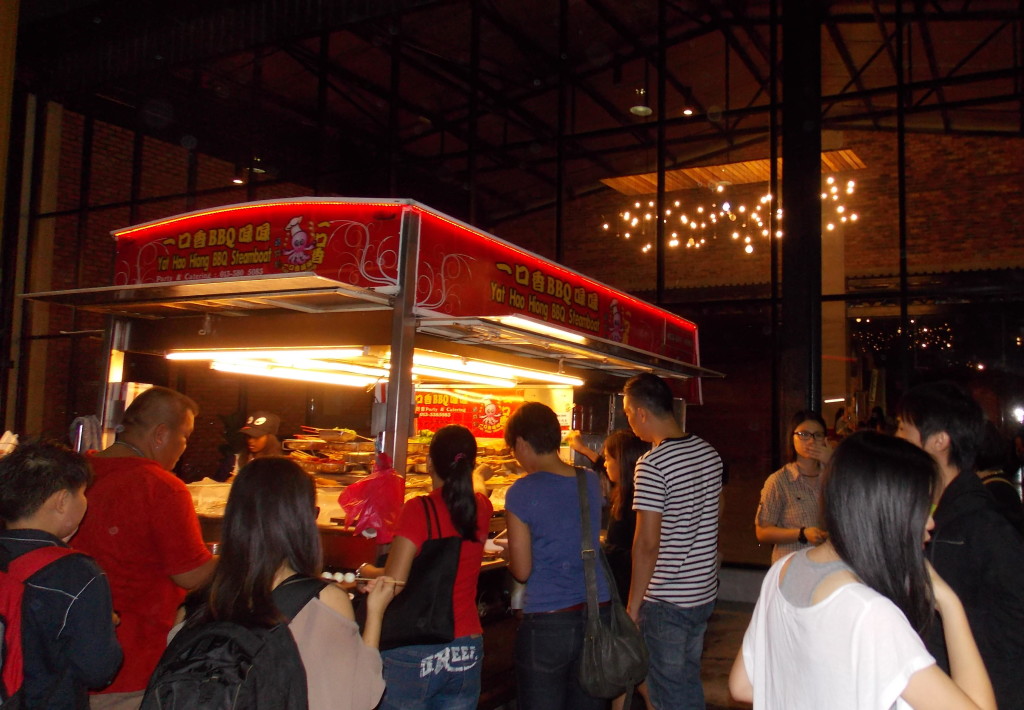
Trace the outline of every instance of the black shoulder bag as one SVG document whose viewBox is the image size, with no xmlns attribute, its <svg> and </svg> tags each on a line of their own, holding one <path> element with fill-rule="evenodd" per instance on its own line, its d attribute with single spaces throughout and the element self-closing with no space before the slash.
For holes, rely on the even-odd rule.
<svg viewBox="0 0 1024 710">
<path fill-rule="evenodd" d="M 585 692 L 593 697 L 612 698 L 628 692 L 625 707 L 629 707 L 633 688 L 646 678 L 648 667 L 648 653 L 639 629 L 627 613 L 619 597 L 617 587 L 602 549 L 594 550 L 592 544 L 591 523 L 585 471 L 576 469 L 582 521 L 581 548 L 587 591 L 587 619 L 578 675 L 580 684 Z M 601 559 L 611 595 L 610 618 L 606 623 L 600 617 L 595 565 L 597 555 Z"/>
<path fill-rule="evenodd" d="M 408 578 L 403 589 L 388 606 L 383 617 L 379 648 L 385 650 L 404 646 L 446 643 L 454 640 L 453 590 L 461 551 L 462 538 L 458 536 L 434 538 L 434 534 L 440 535 L 441 527 L 434 501 L 426 495 L 419 498 L 423 506 L 427 528 L 427 537 L 413 561 Z"/>
</svg>

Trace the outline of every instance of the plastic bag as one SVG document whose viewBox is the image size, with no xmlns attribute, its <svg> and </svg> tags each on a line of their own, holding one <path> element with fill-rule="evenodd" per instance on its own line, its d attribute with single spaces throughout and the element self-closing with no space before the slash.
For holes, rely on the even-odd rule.
<svg viewBox="0 0 1024 710">
<path fill-rule="evenodd" d="M 339 504 L 345 512 L 346 525 L 354 526 L 355 533 L 368 538 L 374 538 L 378 544 L 386 544 L 392 540 L 395 526 L 404 503 L 405 479 L 394 470 L 389 456 L 383 452 L 376 456 L 376 461 L 373 472 L 365 479 L 349 485 L 339 496 Z"/>
</svg>

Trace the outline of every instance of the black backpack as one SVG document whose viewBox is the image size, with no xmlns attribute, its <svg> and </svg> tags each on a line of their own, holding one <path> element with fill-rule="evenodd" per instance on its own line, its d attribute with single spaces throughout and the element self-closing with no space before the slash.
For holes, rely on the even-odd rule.
<svg viewBox="0 0 1024 710">
<path fill-rule="evenodd" d="M 269 628 L 250 628 L 234 622 L 212 622 L 191 628 L 186 625 L 172 640 L 151 677 L 140 710 L 306 710 L 308 706 L 306 675 L 295 641 L 285 622 Z M 328 582 L 295 574 L 272 591 L 275 605 L 290 620 L 314 597 L 319 595 Z"/>
</svg>

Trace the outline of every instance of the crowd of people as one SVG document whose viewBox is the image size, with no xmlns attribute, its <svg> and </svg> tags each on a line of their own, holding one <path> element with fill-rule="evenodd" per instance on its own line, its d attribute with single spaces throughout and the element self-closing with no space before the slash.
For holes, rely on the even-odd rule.
<svg viewBox="0 0 1024 710">
<path fill-rule="evenodd" d="M 732 695 L 765 708 L 863 707 L 964 708 L 1024 708 L 1024 690 L 1015 675 L 1024 658 L 1024 540 L 1021 536 L 1022 507 L 1019 491 L 1004 470 L 999 440 L 971 395 L 950 382 L 922 384 L 906 392 L 897 406 L 894 432 L 882 426 L 849 431 L 833 451 L 819 415 L 797 412 L 791 425 L 792 462 L 765 481 L 755 525 L 759 542 L 776 544 L 775 554 L 730 678 Z"/>
<path fill-rule="evenodd" d="M 217 558 L 204 544 L 190 494 L 171 471 L 184 450 L 199 408 L 188 396 L 155 386 L 131 402 L 112 446 L 84 457 L 55 444 L 28 441 L 0 460 L 0 568 L 25 588 L 19 633 L 23 669 L 9 674 L 5 637 L 4 694 L 20 696 L 21 707 L 130 710 L 147 706 L 166 661 L 211 624 L 288 630 L 306 678 L 301 688 L 280 690 L 304 707 L 367 710 L 374 707 L 470 710 L 479 703 L 484 645 L 475 594 L 493 507 L 477 476 L 477 444 L 470 430 L 454 424 L 434 433 L 427 458 L 434 492 L 405 502 L 386 559 L 357 569 L 359 615 L 345 588 L 320 581 L 323 566 L 314 481 L 274 447 L 279 418 L 256 412 L 243 430 L 254 443 L 231 485 Z M 733 695 L 760 708 L 1024 708 L 1024 689 L 1014 676 L 1024 658 L 1024 517 L 1014 485 L 986 463 L 984 415 L 973 399 L 955 385 L 940 383 L 912 388 L 898 404 L 895 435 L 878 428 L 850 433 L 835 447 L 819 413 L 798 411 L 789 422 L 789 462 L 766 480 L 755 519 L 757 541 L 773 545 L 772 563 L 728 681 Z M 581 494 L 586 490 L 594 549 L 606 515 L 604 547 L 612 574 L 596 576 L 599 614 L 606 619 L 615 588 L 644 639 L 651 662 L 639 691 L 649 708 L 704 708 L 701 663 L 704 637 L 718 592 L 718 527 L 724 463 L 712 445 L 680 426 L 669 385 L 652 374 L 640 374 L 625 383 L 624 412 L 630 428 L 610 434 L 598 453 L 572 434 L 567 442 L 590 461 L 583 474 L 558 454 L 564 435 L 555 412 L 540 402 L 523 403 L 506 421 L 505 442 L 526 473 L 506 493 L 504 554 L 512 577 L 527 586 L 514 649 L 518 707 L 528 710 L 606 708 L 609 700 L 588 696 L 577 682 L 588 607 L 581 546 Z M 393 641 L 386 612 L 394 599 L 412 600 L 420 571 L 438 559 L 435 544 L 445 544 L 451 575 L 441 596 L 449 622 L 443 638 Z"/>
</svg>

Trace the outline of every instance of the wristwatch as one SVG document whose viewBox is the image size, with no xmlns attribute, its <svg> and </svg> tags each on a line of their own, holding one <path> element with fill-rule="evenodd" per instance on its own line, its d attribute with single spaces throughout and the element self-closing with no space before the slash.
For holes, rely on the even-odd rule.
<svg viewBox="0 0 1024 710">
<path fill-rule="evenodd" d="M 805 533 L 805 527 L 800 527 L 798 537 L 798 542 L 802 544 L 807 544 L 808 540 Z"/>
</svg>

